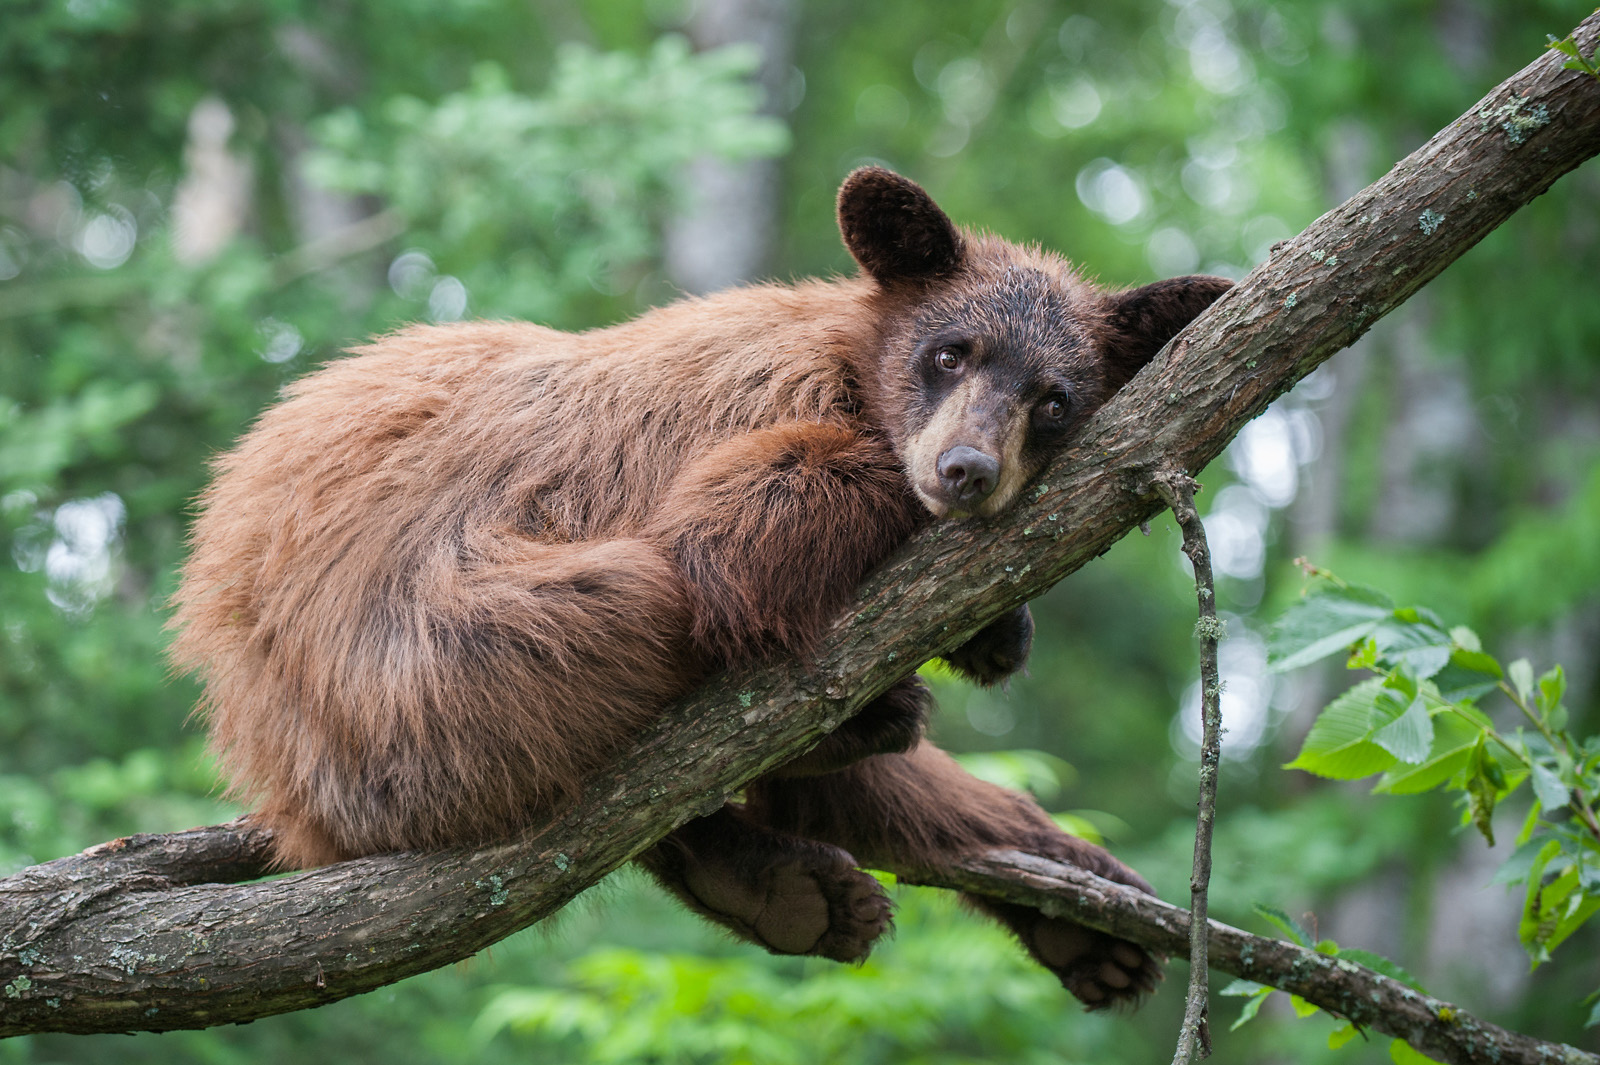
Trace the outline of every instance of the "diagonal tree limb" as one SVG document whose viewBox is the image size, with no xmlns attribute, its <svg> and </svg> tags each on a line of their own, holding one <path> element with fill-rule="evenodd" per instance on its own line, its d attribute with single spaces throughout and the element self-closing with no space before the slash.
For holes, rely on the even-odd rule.
<svg viewBox="0 0 1600 1065">
<path fill-rule="evenodd" d="M 1216 456 L 1247 421 L 1568 171 L 1600 151 L 1600 82 L 1547 54 L 1509 79 L 1383 178 L 1288 242 L 1193 325 L 1092 420 L 1074 448 L 1052 464 L 1018 507 L 995 522 L 939 525 L 909 544 L 868 580 L 811 662 L 770 664 L 713 680 L 666 714 L 614 768 L 597 775 L 575 805 L 515 841 L 487 849 L 379 856 L 254 884 L 225 883 L 259 872 L 260 833 L 227 826 L 109 845 L 0 880 L 0 1034 L 166 1030 L 239 1022 L 337 1000 L 458 960 L 541 919 L 685 820 L 712 811 L 753 777 L 796 755 L 918 663 L 963 641 L 988 621 L 1044 591 L 1161 509 L 1147 486 L 1152 473 L 1170 464 L 1195 472 Z M 1600 16 L 1590 16 L 1575 32 L 1585 55 L 1594 52 Z M 1213 964 L 1225 969 L 1226 948 L 1213 947 Z M 1254 968 L 1251 979 L 1279 981 Z M 1152 924 L 1144 938 L 1166 935 Z"/>
</svg>

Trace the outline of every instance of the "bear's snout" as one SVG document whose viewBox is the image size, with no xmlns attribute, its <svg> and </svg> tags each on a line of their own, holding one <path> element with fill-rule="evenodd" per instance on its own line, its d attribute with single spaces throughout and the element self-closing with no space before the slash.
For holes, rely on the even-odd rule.
<svg viewBox="0 0 1600 1065">
<path fill-rule="evenodd" d="M 940 455 L 936 465 L 940 486 L 952 507 L 969 510 L 981 503 L 991 495 L 999 482 L 1001 463 L 999 459 L 970 446 L 960 445 L 951 448 Z"/>
</svg>

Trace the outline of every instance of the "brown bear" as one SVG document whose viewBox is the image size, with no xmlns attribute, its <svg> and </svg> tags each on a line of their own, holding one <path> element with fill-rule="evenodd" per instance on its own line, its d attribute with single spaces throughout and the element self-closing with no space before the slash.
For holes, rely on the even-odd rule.
<svg viewBox="0 0 1600 1065">
<path fill-rule="evenodd" d="M 837 201 L 841 234 L 863 273 L 851 279 L 756 285 L 662 307 L 626 324 L 575 334 L 512 321 L 403 328 L 299 380 L 214 467 L 176 599 L 174 661 L 204 681 L 203 713 L 232 790 L 274 831 L 277 862 L 294 869 L 380 852 L 492 840 L 545 817 L 668 703 L 718 669 L 764 656 L 805 651 L 868 570 L 927 521 L 996 515 L 1099 405 L 1229 284 L 1195 276 L 1107 294 L 1052 253 L 958 230 L 919 186 L 882 168 L 850 174 Z M 693 909 L 772 951 L 860 960 L 889 922 L 889 902 L 859 864 L 930 869 L 961 853 L 1002 846 L 1061 859 L 1147 891 L 1145 881 L 1102 849 L 1064 833 L 1027 797 L 973 779 L 922 736 L 929 696 L 912 674 L 799 759 L 749 786 L 743 801 L 681 828 L 640 860 Z M 1092 1008 L 1148 992 L 1160 972 L 1143 949 L 1025 907 L 972 900 L 1015 932 L 1028 951 Z M 1024 607 L 944 656 L 959 673 L 992 685 L 1023 665 L 1033 628 Z"/>
</svg>

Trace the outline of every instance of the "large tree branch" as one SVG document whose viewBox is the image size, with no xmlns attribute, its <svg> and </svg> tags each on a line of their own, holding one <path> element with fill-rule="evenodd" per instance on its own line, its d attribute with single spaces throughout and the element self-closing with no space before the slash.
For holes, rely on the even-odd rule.
<svg viewBox="0 0 1600 1065">
<path fill-rule="evenodd" d="M 1149 477 L 1169 465 L 1195 472 L 1216 456 L 1249 419 L 1573 167 L 1600 151 L 1600 83 L 1545 55 L 1496 89 L 1383 178 L 1286 244 L 1190 328 L 1093 419 L 1076 447 L 1053 464 L 1015 510 L 994 522 L 938 525 L 910 544 L 870 578 L 809 663 L 777 663 L 715 679 L 664 716 L 615 767 L 596 776 L 577 803 L 516 841 L 485 849 L 374 857 L 260 883 L 229 883 L 260 872 L 261 833 L 228 826 L 107 845 L 0 880 L 0 1033 L 165 1030 L 237 1022 L 338 1000 L 465 957 L 549 914 L 685 820 L 715 809 L 750 779 L 799 753 L 918 663 L 960 643 L 986 622 L 1041 593 L 1161 509 Z M 1160 947 L 1171 923 L 1115 928 L 1117 934 Z M 1585 54 L 1594 50 L 1600 15 L 1577 29 Z M 1291 965 L 1276 976 L 1254 967 L 1249 977 L 1274 984 L 1292 977 Z M 1229 948 L 1212 939 L 1213 959 L 1225 971 Z M 1084 924 L 1112 926 L 1088 914 Z"/>
</svg>

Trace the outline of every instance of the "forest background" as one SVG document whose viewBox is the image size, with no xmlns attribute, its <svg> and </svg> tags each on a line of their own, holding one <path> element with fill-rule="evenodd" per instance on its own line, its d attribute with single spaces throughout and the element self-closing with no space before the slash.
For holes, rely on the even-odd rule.
<svg viewBox="0 0 1600 1065">
<path fill-rule="evenodd" d="M 1310 220 L 1369 182 L 1588 12 L 1586 3 L 1387 0 L 1075 3 L 597 0 L 593 3 L 394 0 L 0 0 L 0 583 L 0 874 L 130 831 L 164 831 L 228 818 L 193 722 L 194 687 L 166 672 L 163 626 L 189 512 L 207 464 L 286 383 L 366 336 L 410 321 L 519 316 L 573 329 L 608 323 L 679 295 L 745 280 L 848 272 L 832 219 L 833 190 L 852 166 L 883 162 L 922 181 L 956 220 L 1061 250 L 1112 286 L 1197 270 L 1239 277 Z M 1226 749 L 1212 909 L 1218 918 L 1266 932 L 1255 902 L 1283 909 L 1341 944 L 1389 954 L 1439 994 L 1511 1028 L 1600 1050 L 1581 998 L 1600 984 L 1600 937 L 1589 928 L 1533 973 L 1516 935 L 1522 893 L 1491 882 L 1526 808 L 1501 811 L 1501 846 L 1487 849 L 1446 795 L 1387 799 L 1285 769 L 1316 712 L 1349 681 L 1339 668 L 1268 674 L 1264 632 L 1303 586 L 1296 555 L 1473 627 L 1499 656 L 1565 665 L 1574 733 L 1596 728 L 1600 661 L 1600 168 L 1586 164 L 1261 416 L 1199 480 L 1230 635 L 1222 647 Z M 467 963 L 325 1008 L 227 1029 L 131 1038 L 38 1036 L 0 1042 L 0 1062 L 270 1062 L 308 1053 L 349 1062 L 1143 1062 L 1163 1059 L 1181 1012 L 1182 963 L 1152 1002 L 1134 1016 L 1088 1016 L 1002 936 L 932 890 L 899 889 L 899 933 L 860 968 L 770 957 L 724 940 L 625 872 L 551 921 Z M 1102 836 L 1173 901 L 1186 898 L 1198 728 L 1192 587 L 1169 519 L 1126 541 L 1034 604 L 1039 630 L 1029 677 L 983 693 L 940 678 L 936 736 L 982 774 L 1028 786 L 1077 830 Z M 1329 1018 L 1298 1019 L 1278 995 L 1248 1027 L 1225 1033 L 1239 999 L 1215 1002 L 1221 1060 L 1244 1063 L 1388 1060 L 1387 1039 L 1328 1050 Z"/>
</svg>

